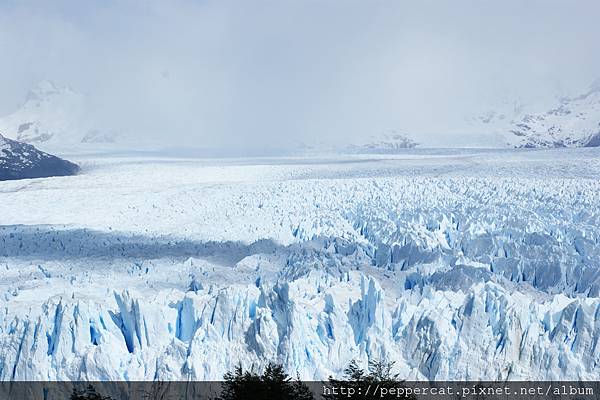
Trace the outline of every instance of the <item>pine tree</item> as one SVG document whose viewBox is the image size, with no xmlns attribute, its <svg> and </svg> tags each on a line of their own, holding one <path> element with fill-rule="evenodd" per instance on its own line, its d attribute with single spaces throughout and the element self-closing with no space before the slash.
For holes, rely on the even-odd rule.
<svg viewBox="0 0 600 400">
<path fill-rule="evenodd" d="M 366 399 L 365 393 L 369 385 L 372 389 L 374 385 L 378 388 L 396 389 L 404 387 L 403 380 L 399 379 L 399 374 L 392 372 L 395 362 L 385 359 L 381 360 L 371 360 L 369 363 L 368 373 L 359 367 L 355 360 L 351 361 L 344 371 L 343 380 L 337 380 L 332 377 L 329 378 L 329 386 L 333 388 L 338 388 L 345 387 L 346 393 L 331 393 L 324 396 L 325 399 L 329 400 L 348 399 L 348 390 L 352 390 L 354 394 L 354 398 Z M 386 396 L 381 397 L 380 393 L 372 393 L 373 398 L 387 398 Z M 395 395 L 390 395 L 389 398 L 395 398 Z M 414 399 L 414 396 L 410 396 L 409 399 Z"/>
<path fill-rule="evenodd" d="M 284 371 L 283 366 L 273 363 L 269 363 L 260 375 L 253 372 L 245 371 L 239 366 L 224 375 L 223 387 L 220 400 L 231 400 L 246 399 L 250 398 L 260 400 L 265 399 L 298 400 L 311 400 L 314 398 L 309 388 L 299 380 L 293 381 L 289 375 Z"/>
<path fill-rule="evenodd" d="M 74 388 L 70 398 L 72 400 L 113 400 L 109 397 L 104 397 L 97 393 L 95 389 L 92 385 L 88 385 L 85 389 L 79 390 Z"/>
<path fill-rule="evenodd" d="M 299 400 L 313 400 L 314 398 L 313 392 L 310 389 L 307 385 L 300 381 L 300 380 L 298 376 L 297 379 L 292 383 L 293 387 L 294 399 Z"/>
<path fill-rule="evenodd" d="M 354 390 L 355 393 L 359 393 L 359 388 L 365 384 L 366 380 L 365 371 L 359 367 L 355 360 L 351 360 L 348 366 L 344 370 L 343 380 L 337 380 L 330 376 L 328 380 L 329 382 L 329 386 L 333 388 L 339 388 L 343 387 L 349 390 Z M 327 400 L 347 399 L 349 395 L 339 392 L 335 393 L 331 392 L 322 396 Z"/>
<path fill-rule="evenodd" d="M 392 373 L 393 365 L 394 367 L 395 362 L 384 359 L 385 360 L 371 360 L 369 363 L 369 373 L 366 379 L 378 383 L 396 383 L 401 382 L 398 373 Z"/>
</svg>

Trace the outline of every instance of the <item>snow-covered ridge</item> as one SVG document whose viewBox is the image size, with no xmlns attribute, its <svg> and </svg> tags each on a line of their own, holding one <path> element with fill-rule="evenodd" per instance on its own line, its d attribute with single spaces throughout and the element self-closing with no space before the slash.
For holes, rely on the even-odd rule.
<svg viewBox="0 0 600 400">
<path fill-rule="evenodd" d="M 379 136 L 374 136 L 362 143 L 356 144 L 351 144 L 346 146 L 345 150 L 351 153 L 392 153 L 402 149 L 408 149 L 415 148 L 418 144 L 417 142 L 405 135 L 394 132 L 388 134 L 384 134 Z"/>
<path fill-rule="evenodd" d="M 79 171 L 79 167 L 70 162 L 40 151 L 31 145 L 12 140 L 0 135 L 0 181 L 55 176 L 73 175 Z"/>
<path fill-rule="evenodd" d="M 527 114 L 512 122 L 512 125 L 509 130 L 508 141 L 513 147 L 596 147 L 600 146 L 600 79 L 590 86 L 588 91 L 578 96 L 562 98 L 557 106 L 544 113 L 532 114 Z"/>
<path fill-rule="evenodd" d="M 28 93 L 24 102 L 15 112 L 0 118 L 0 132 L 13 139 L 23 142 L 42 145 L 43 149 L 57 147 L 68 147 L 82 143 L 99 142 L 113 142 L 117 136 L 113 132 L 102 130 L 95 125 L 87 97 L 65 86 L 60 86 L 48 81 L 42 81 Z"/>
<path fill-rule="evenodd" d="M 362 139 L 355 139 L 333 144 L 324 142 L 312 143 L 297 143 L 295 151 L 306 155 L 317 154 L 339 154 L 343 155 L 356 154 L 396 154 L 408 149 L 412 149 L 420 145 L 407 135 L 398 133 L 395 131 L 378 135 L 371 135 Z"/>
<path fill-rule="evenodd" d="M 489 133 L 500 134 L 510 128 L 510 124 L 515 120 L 520 119 L 533 105 L 527 104 L 517 99 L 510 99 L 504 98 L 498 100 L 497 104 L 484 106 L 486 107 L 473 115 L 468 117 L 466 120 L 468 127 L 475 130 Z"/>
</svg>

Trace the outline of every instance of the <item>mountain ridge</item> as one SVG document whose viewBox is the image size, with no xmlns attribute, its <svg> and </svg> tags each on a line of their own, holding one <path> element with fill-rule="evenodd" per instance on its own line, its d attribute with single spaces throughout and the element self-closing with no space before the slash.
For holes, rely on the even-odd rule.
<svg viewBox="0 0 600 400">
<path fill-rule="evenodd" d="M 0 134 L 0 181 L 36 178 L 41 178 L 55 176 L 66 176 L 76 174 L 80 169 L 78 165 L 47 153 L 41 151 L 29 144 L 20 142 L 7 138 Z"/>
<path fill-rule="evenodd" d="M 522 148 L 546 148 L 569 147 L 600 147 L 600 80 L 596 80 L 590 86 L 586 92 L 574 97 L 563 97 L 559 99 L 558 105 L 543 113 L 532 113 L 524 114 L 520 119 L 512 121 L 510 129 L 507 133 L 508 143 L 511 147 Z"/>
<path fill-rule="evenodd" d="M 114 142 L 117 136 L 114 132 L 101 130 L 94 121 L 87 96 L 77 92 L 67 86 L 60 86 L 48 80 L 43 80 L 28 92 L 24 101 L 17 110 L 7 115 L 0 117 L 0 131 L 7 137 L 22 142 L 39 145 L 45 148 L 64 147 L 70 147 L 82 143 L 101 143 Z"/>
</svg>

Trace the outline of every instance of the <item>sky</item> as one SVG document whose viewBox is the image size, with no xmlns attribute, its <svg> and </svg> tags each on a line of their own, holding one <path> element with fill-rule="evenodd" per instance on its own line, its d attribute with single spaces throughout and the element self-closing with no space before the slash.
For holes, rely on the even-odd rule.
<svg viewBox="0 0 600 400">
<path fill-rule="evenodd" d="M 556 96 L 579 93 L 600 76 L 600 3 L 596 0 L 518 0 L 356 1 L 352 0 L 134 1 L 54 1 L 0 0 L 0 115 L 15 110 L 30 88 L 45 78 L 86 94 L 97 118 L 105 124 L 138 138 L 203 147 L 228 146 L 280 146 L 298 143 L 353 141 L 391 131 L 407 133 L 418 140 L 457 139 L 465 133 L 465 119 L 506 102 L 517 101 L 538 106 L 554 101 Z"/>
</svg>

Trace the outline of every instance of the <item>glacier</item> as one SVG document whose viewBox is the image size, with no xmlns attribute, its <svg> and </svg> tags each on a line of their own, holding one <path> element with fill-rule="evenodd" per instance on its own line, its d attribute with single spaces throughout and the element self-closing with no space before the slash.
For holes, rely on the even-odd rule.
<svg viewBox="0 0 600 400">
<path fill-rule="evenodd" d="M 339 375 L 352 359 L 364 366 L 372 359 L 391 358 L 402 378 L 422 380 L 598 380 L 600 376 L 600 180 L 600 152 L 596 149 L 530 150 L 408 150 L 399 154 L 253 159 L 202 159 L 118 154 L 72 155 L 83 170 L 78 176 L 1 182 L 0 218 L 0 380 L 215 380 L 240 363 L 248 369 L 274 361 L 282 363 L 289 373 L 311 381 Z"/>
</svg>

